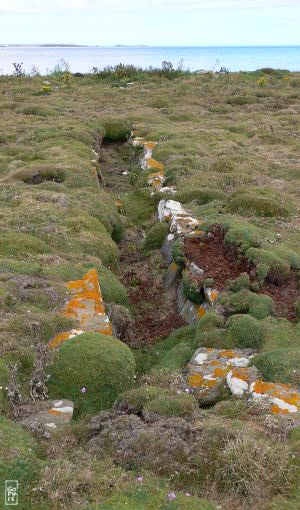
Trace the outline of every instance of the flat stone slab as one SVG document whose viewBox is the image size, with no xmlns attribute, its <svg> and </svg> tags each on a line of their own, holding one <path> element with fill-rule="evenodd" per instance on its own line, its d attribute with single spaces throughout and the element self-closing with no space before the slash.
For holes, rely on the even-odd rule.
<svg viewBox="0 0 300 510">
<path fill-rule="evenodd" d="M 20 421 L 23 426 L 33 432 L 42 434 L 46 437 L 50 437 L 52 432 L 62 428 L 71 421 L 74 409 L 74 403 L 69 400 L 62 399 L 60 400 L 37 402 L 31 407 L 31 413 Z"/>
<path fill-rule="evenodd" d="M 234 368 L 246 368 L 255 352 L 249 349 L 237 349 L 233 350 L 205 348 L 206 347 L 197 349 L 185 371 L 185 389 L 189 392 L 193 393 L 200 403 L 213 403 L 223 398 L 229 390 L 228 389 L 226 377 Z M 256 370 L 252 380 L 258 377 Z"/>
</svg>

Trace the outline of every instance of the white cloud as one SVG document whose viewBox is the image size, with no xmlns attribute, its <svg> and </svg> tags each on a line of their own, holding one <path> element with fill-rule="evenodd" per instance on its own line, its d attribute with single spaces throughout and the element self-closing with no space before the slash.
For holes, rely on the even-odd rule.
<svg viewBox="0 0 300 510">
<path fill-rule="evenodd" d="M 129 12 L 136 11 L 141 11 L 146 8 L 159 10 L 165 8 L 186 11 L 206 9 L 212 10 L 217 9 L 273 8 L 282 7 L 299 7 L 299 0 L 138 0 L 131 4 L 129 0 L 0 0 L 0 12 L 5 13 L 40 13 L 47 12 L 76 11 L 85 10 L 83 11 L 95 10 L 99 11 L 103 10 L 116 9 Z"/>
</svg>

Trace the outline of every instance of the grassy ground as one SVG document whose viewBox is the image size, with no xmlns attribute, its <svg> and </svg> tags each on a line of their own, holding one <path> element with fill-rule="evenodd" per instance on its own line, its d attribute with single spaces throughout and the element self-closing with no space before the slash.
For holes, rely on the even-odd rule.
<svg viewBox="0 0 300 510">
<path fill-rule="evenodd" d="M 165 232 L 154 224 L 157 197 L 151 198 L 145 189 L 146 179 L 139 171 L 138 152 L 125 142 L 134 124 L 148 140 L 159 142 L 152 155 L 166 166 L 167 184 L 178 185 L 178 199 L 209 226 L 218 223 L 226 228 L 225 244 L 235 246 L 257 266 L 261 287 L 253 292 L 249 284 L 232 283 L 223 298 L 229 315 L 243 314 L 225 324 L 214 323 L 182 328 L 149 348 L 134 349 L 139 385 L 164 389 L 164 400 L 148 402 L 146 409 L 180 417 L 191 414 L 194 403 L 175 396 L 178 374 L 197 346 L 226 341 L 229 347 L 255 346 L 261 350 L 257 363 L 268 380 L 299 384 L 299 328 L 294 317 L 292 322 L 277 316 L 270 300 L 262 299 L 257 292 L 269 280 L 282 285 L 293 275 L 292 307 L 296 307 L 298 288 L 300 217 L 299 181 L 300 177 L 300 74 L 286 72 L 204 75 L 159 73 L 130 75 L 122 69 L 116 74 L 104 76 L 98 74 L 77 78 L 65 73 L 44 77 L 0 77 L 0 309 L 0 387 L 5 387 L 8 380 L 8 363 L 19 362 L 19 380 L 24 398 L 28 395 L 28 384 L 35 358 L 35 346 L 40 342 L 47 342 L 59 332 L 75 326 L 73 322 L 62 318 L 59 313 L 66 297 L 65 282 L 80 277 L 93 266 L 98 270 L 105 302 L 130 307 L 126 290 L 120 281 L 125 268 L 120 263 L 120 243 L 124 229 L 140 236 L 144 262 L 157 265 L 153 251 L 159 248 Z M 14 435 L 20 441 L 26 481 L 25 508 L 72 509 L 71 498 L 75 498 L 75 508 L 148 509 L 213 509 L 217 503 L 224 509 L 253 508 L 264 509 L 297 508 L 299 495 L 292 467 L 272 474 L 274 466 L 291 451 L 299 453 L 299 442 L 295 436 L 278 445 L 276 437 L 255 422 L 242 405 L 230 399 L 201 414 L 199 419 L 206 430 L 213 422 L 222 436 L 221 443 L 203 434 L 211 454 L 204 460 L 201 479 L 188 476 L 189 464 L 184 464 L 186 473 L 160 472 L 137 460 L 116 467 L 112 456 L 102 463 L 82 452 L 89 437 L 84 417 L 71 428 L 64 437 L 65 453 L 58 447 L 61 437 L 32 446 L 33 439 L 24 435 L 4 418 L 0 425 L 0 438 Z M 4 392 L 0 388 L 0 412 L 8 416 L 9 411 Z M 26 475 L 34 456 L 37 472 L 31 477 Z M 259 476 L 244 477 L 254 465 L 258 466 Z M 5 465 L 7 453 L 0 450 L 1 464 Z M 135 482 L 145 468 L 144 482 Z M 26 456 L 27 443 L 34 453 Z M 101 154 L 97 153 L 102 140 L 104 144 Z M 9 460 L 10 477 L 14 466 Z M 234 434 L 225 438 L 225 430 Z"/>
</svg>

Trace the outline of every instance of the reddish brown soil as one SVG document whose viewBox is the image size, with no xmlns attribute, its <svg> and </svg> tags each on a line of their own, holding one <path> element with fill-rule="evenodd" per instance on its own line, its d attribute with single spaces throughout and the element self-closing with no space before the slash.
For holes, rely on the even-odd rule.
<svg viewBox="0 0 300 510">
<path fill-rule="evenodd" d="M 132 239 L 123 240 L 120 246 L 121 252 L 120 262 L 123 269 L 121 279 L 127 290 L 130 304 L 134 314 L 134 322 L 131 335 L 130 344 L 135 347 L 140 347 L 147 344 L 152 343 L 159 338 L 167 337 L 172 331 L 186 325 L 177 312 L 175 298 L 170 298 L 170 294 L 166 294 L 162 288 L 161 273 L 159 270 L 159 261 L 148 257 L 144 257 L 139 246 L 139 241 L 136 237 Z"/>
<path fill-rule="evenodd" d="M 299 281 L 298 276 L 293 273 L 291 277 L 281 286 L 277 286 L 267 281 L 262 290 L 262 293 L 270 296 L 273 300 L 275 304 L 275 308 L 276 316 L 286 318 L 292 321 L 296 321 L 295 306 L 295 302 L 300 298 Z"/>
<path fill-rule="evenodd" d="M 185 254 L 187 258 L 195 263 L 199 267 L 205 271 L 205 278 L 214 278 L 215 288 L 220 291 L 224 290 L 227 280 L 236 278 L 243 272 L 249 272 L 249 268 L 245 257 L 238 258 L 236 251 L 225 246 L 223 240 L 224 236 L 220 229 L 217 229 L 210 234 L 213 236 L 204 241 L 197 241 L 190 239 L 186 239 L 185 244 Z"/>
<path fill-rule="evenodd" d="M 187 258 L 192 261 L 205 271 L 205 278 L 213 278 L 214 280 L 216 289 L 220 291 L 224 289 L 228 280 L 237 278 L 243 272 L 251 273 L 251 279 L 255 281 L 255 267 L 249 263 L 245 257 L 239 257 L 236 249 L 224 246 L 224 232 L 219 227 L 212 230 L 212 236 L 204 241 L 195 241 L 188 238 L 185 242 L 185 253 Z M 300 298 L 299 280 L 297 275 L 293 273 L 290 278 L 280 285 L 276 285 L 270 282 L 266 282 L 261 292 L 271 297 L 274 300 L 276 316 L 287 318 L 292 321 L 296 321 L 295 310 L 295 301 Z"/>
</svg>

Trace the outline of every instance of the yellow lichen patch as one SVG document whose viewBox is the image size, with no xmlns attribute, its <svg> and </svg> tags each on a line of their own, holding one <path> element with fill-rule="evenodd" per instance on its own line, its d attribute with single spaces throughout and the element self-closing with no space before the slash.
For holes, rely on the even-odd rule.
<svg viewBox="0 0 300 510">
<path fill-rule="evenodd" d="M 178 269 L 178 265 L 174 262 L 173 261 L 170 265 L 170 269 L 175 273 Z"/>
<path fill-rule="evenodd" d="M 150 179 L 148 180 L 157 179 L 162 180 L 163 178 L 163 172 L 161 171 L 157 171 L 159 172 L 154 172 L 150 173 L 148 177 Z"/>
<path fill-rule="evenodd" d="M 249 378 L 249 372 L 247 368 L 238 368 L 234 367 L 236 368 L 232 368 L 232 377 L 233 377 L 237 378 L 246 382 L 248 382 Z"/>
<path fill-rule="evenodd" d="M 49 346 L 52 350 L 53 349 L 57 347 L 62 343 L 70 338 L 71 334 L 70 332 L 65 332 L 57 335 L 55 337 L 49 344 Z"/>
<path fill-rule="evenodd" d="M 153 150 L 156 145 L 157 145 L 156 142 L 149 142 L 145 141 L 144 146 L 147 150 Z"/>
<path fill-rule="evenodd" d="M 282 414 L 286 415 L 289 414 L 289 410 L 288 409 L 284 409 L 280 408 L 277 404 L 273 404 L 271 407 L 271 409 L 272 413 L 277 414 Z"/>
<path fill-rule="evenodd" d="M 207 365 L 213 366 L 217 366 L 222 365 L 222 362 L 218 360 L 212 360 L 208 362 Z"/>
<path fill-rule="evenodd" d="M 214 290 L 212 292 L 211 290 L 210 297 L 211 301 L 215 301 L 218 297 L 218 292 Z"/>
<path fill-rule="evenodd" d="M 204 387 L 209 388 L 215 386 L 217 381 L 214 379 L 206 379 L 200 374 L 193 374 L 188 377 L 187 381 L 189 386 L 193 388 L 197 388 Z"/>
<path fill-rule="evenodd" d="M 234 351 L 230 350 L 224 350 L 220 352 L 220 357 L 227 358 L 233 358 L 238 357 L 236 353 Z"/>
<path fill-rule="evenodd" d="M 274 390 L 276 387 L 277 386 L 273 383 L 266 382 L 258 380 L 257 382 L 256 380 L 253 386 L 253 392 L 257 393 L 258 394 L 262 394 L 266 393 L 271 390 Z"/>
<path fill-rule="evenodd" d="M 81 280 L 70 281 L 66 285 L 72 295 L 68 302 L 65 305 L 64 309 L 61 313 L 68 317 L 76 319 L 79 323 L 82 330 L 73 330 L 59 334 L 50 342 L 49 347 L 53 349 L 57 347 L 65 341 L 84 332 L 93 331 L 108 335 L 112 335 L 112 326 L 105 314 L 105 310 L 101 290 L 99 284 L 97 272 L 95 269 L 91 269 Z"/>
<path fill-rule="evenodd" d="M 204 385 L 204 380 L 202 375 L 200 374 L 195 374 L 188 377 L 188 383 L 190 387 L 196 388 L 200 387 Z"/>
<path fill-rule="evenodd" d="M 204 307 L 200 305 L 198 309 L 197 316 L 197 318 L 199 318 L 203 317 L 207 313 L 205 308 Z"/>
<path fill-rule="evenodd" d="M 163 164 L 152 158 L 149 158 L 147 161 L 147 166 L 150 168 L 156 169 L 162 172 L 163 172 L 164 168 L 164 164 Z"/>
<path fill-rule="evenodd" d="M 224 377 L 230 372 L 231 368 L 232 367 L 228 366 L 226 367 L 219 367 L 214 369 L 214 371 L 213 375 L 218 378 L 219 377 Z"/>
</svg>

